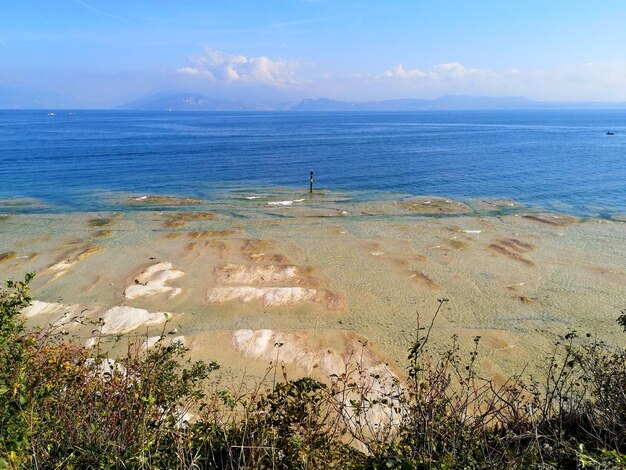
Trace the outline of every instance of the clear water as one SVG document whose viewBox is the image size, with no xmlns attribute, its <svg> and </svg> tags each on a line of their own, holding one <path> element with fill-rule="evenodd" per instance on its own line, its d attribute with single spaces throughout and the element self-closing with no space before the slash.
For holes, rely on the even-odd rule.
<svg viewBox="0 0 626 470">
<path fill-rule="evenodd" d="M 606 217 L 626 211 L 626 111 L 539 111 L 424 112 L 418 113 L 191 113 L 99 111 L 56 111 L 54 116 L 45 111 L 0 111 L 0 200 L 11 198 L 35 198 L 47 205 L 4 204 L 13 211 L 125 210 L 129 208 L 104 194 L 166 194 L 213 200 L 235 191 L 258 191 L 264 188 L 308 189 L 309 170 L 314 167 L 316 187 L 349 194 L 351 198 L 368 200 L 395 195 L 437 195 L 464 200 L 484 198 L 510 198 L 530 206 L 541 207 L 577 215 Z M 616 131 L 614 136 L 606 135 L 607 130 Z"/>
</svg>

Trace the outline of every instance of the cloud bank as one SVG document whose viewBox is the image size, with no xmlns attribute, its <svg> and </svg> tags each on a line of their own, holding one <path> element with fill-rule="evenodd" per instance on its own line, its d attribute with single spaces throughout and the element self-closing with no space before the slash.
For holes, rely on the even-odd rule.
<svg viewBox="0 0 626 470">
<path fill-rule="evenodd" d="M 210 49 L 206 49 L 203 55 L 190 58 L 190 65 L 177 70 L 179 74 L 195 77 L 217 82 L 236 82 L 268 85 L 278 87 L 283 87 L 302 83 L 296 78 L 296 73 L 302 64 L 296 61 L 287 61 L 280 59 L 271 59 L 265 56 L 249 57 L 242 55 L 231 55 L 221 51 Z"/>
<path fill-rule="evenodd" d="M 213 86 L 228 87 L 235 84 L 247 85 L 250 90 L 255 85 L 269 86 L 281 93 L 289 93 L 292 98 L 320 97 L 363 100 L 399 98 L 435 98 L 448 94 L 460 94 L 490 96 L 524 96 L 537 100 L 612 101 L 626 100 L 626 62 L 588 63 L 529 69 L 512 68 L 503 70 L 476 67 L 457 62 L 440 63 L 428 68 L 408 67 L 401 63 L 380 72 L 336 74 L 317 66 L 299 61 L 273 58 L 263 55 L 254 57 L 234 54 L 208 48 L 201 55 L 189 57 L 187 66 L 177 69 L 177 75 L 187 77 L 195 84 L 209 89 Z M 233 91 L 243 89 L 234 86 Z"/>
<path fill-rule="evenodd" d="M 392 88 L 406 91 L 413 90 L 429 91 L 435 93 L 479 93 L 489 95 L 524 95 L 532 98 L 551 100 L 561 99 L 566 100 L 615 100 L 626 99 L 626 63 L 620 62 L 575 64 L 550 68 L 521 70 L 516 68 L 500 71 L 495 71 L 491 69 L 473 68 L 457 62 L 438 64 L 427 70 L 417 68 L 409 69 L 400 64 L 370 79 L 385 83 Z"/>
<path fill-rule="evenodd" d="M 434 81 L 451 80 L 461 80 L 470 77 L 476 77 L 485 78 L 497 76 L 497 74 L 488 69 L 468 68 L 457 62 L 436 65 L 430 70 L 424 71 L 417 68 L 416 69 L 406 70 L 402 64 L 400 64 L 393 68 L 384 72 L 383 76 L 387 78 L 410 79 L 418 79 Z"/>
</svg>

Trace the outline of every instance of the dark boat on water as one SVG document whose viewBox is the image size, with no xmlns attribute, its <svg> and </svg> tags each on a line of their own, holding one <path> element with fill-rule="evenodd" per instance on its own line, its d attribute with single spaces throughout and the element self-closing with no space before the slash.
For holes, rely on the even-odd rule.
<svg viewBox="0 0 626 470">
<path fill-rule="evenodd" d="M 611 136 L 616 134 L 614 133 L 616 132 L 611 131 L 607 131 L 606 134 L 607 135 Z"/>
</svg>

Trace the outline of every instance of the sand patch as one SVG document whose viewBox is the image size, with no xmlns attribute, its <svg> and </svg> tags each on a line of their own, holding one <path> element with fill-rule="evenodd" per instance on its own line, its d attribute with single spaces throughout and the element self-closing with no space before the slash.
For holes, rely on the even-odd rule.
<svg viewBox="0 0 626 470">
<path fill-rule="evenodd" d="M 505 352 L 515 348 L 515 337 L 513 333 L 507 330 L 491 329 L 462 329 L 458 331 L 461 344 L 471 344 L 472 339 L 479 338 L 479 356 L 482 347 L 487 347 L 490 349 L 497 350 Z"/>
<path fill-rule="evenodd" d="M 125 306 L 117 306 L 109 309 L 104 312 L 101 317 L 103 324 L 101 331 L 103 335 L 123 334 L 128 333 L 141 326 L 153 326 L 160 325 L 172 317 L 172 313 L 162 312 L 158 312 L 152 313 L 142 309 Z"/>
<path fill-rule="evenodd" d="M 585 269 L 596 275 L 604 280 L 606 280 L 623 285 L 626 285 L 626 273 L 619 271 L 606 268 L 599 266 L 585 266 Z"/>
<path fill-rule="evenodd" d="M 126 288 L 124 292 L 125 299 L 135 299 L 140 297 L 157 295 L 158 294 L 165 294 L 171 299 L 181 293 L 181 289 L 164 285 L 170 281 L 176 279 L 184 275 L 184 272 L 172 269 L 172 264 L 168 262 L 161 262 L 147 268 L 134 279 L 134 283 Z"/>
</svg>

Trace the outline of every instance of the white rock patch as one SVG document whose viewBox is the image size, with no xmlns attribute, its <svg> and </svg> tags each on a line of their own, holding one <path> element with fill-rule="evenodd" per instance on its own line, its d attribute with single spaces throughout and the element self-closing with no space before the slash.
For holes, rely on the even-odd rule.
<svg viewBox="0 0 626 470">
<path fill-rule="evenodd" d="M 115 334 L 124 334 L 132 331 L 141 326 L 154 326 L 162 324 L 172 316 L 170 313 L 162 312 L 151 313 L 146 310 L 142 309 L 125 306 L 117 306 L 106 310 L 101 317 L 104 323 L 102 330 L 102 334 L 108 335 Z"/>
<path fill-rule="evenodd" d="M 233 264 L 226 265 L 217 267 L 215 271 L 217 282 L 224 284 L 244 284 L 263 283 L 282 282 L 292 280 L 300 277 L 299 270 L 296 266 L 288 265 L 277 266 L 275 265 L 254 265 L 250 266 Z"/>
<path fill-rule="evenodd" d="M 184 275 L 184 272 L 172 269 L 172 264 L 168 262 L 161 262 L 149 267 L 135 278 L 135 283 L 127 287 L 124 293 L 125 298 L 130 299 L 135 299 L 139 297 L 150 296 L 160 294 L 167 294 L 170 299 L 181 293 L 181 289 L 164 285 L 168 282 Z"/>
<path fill-rule="evenodd" d="M 45 302 L 33 300 L 30 305 L 21 311 L 25 318 L 30 318 L 40 316 L 54 315 L 55 319 L 47 321 L 50 326 L 55 327 L 71 328 L 77 326 L 78 322 L 73 321 L 83 316 L 89 310 L 93 310 L 93 308 L 88 308 L 78 304 L 69 305 L 53 302 Z"/>
<path fill-rule="evenodd" d="M 48 314 L 55 313 L 60 313 L 64 311 L 67 307 L 66 305 L 59 303 L 52 303 L 33 300 L 30 306 L 23 308 L 21 312 L 26 318 L 30 318 L 35 316 Z"/>
<path fill-rule="evenodd" d="M 246 303 L 255 300 L 262 300 L 264 306 L 269 307 L 283 306 L 309 300 L 316 300 L 318 297 L 318 290 L 316 289 L 297 287 L 258 287 L 242 286 L 240 287 L 218 287 L 207 290 L 207 301 L 211 303 L 221 303 L 236 300 Z"/>
<path fill-rule="evenodd" d="M 307 335 L 303 332 L 283 332 L 266 329 L 258 330 L 242 329 L 233 332 L 233 344 L 236 350 L 248 358 L 267 361 L 275 361 L 277 357 L 281 361 L 299 366 L 311 373 L 314 366 L 319 367 L 320 371 L 328 376 L 345 373 L 346 363 L 353 362 L 358 362 L 368 375 L 372 373 L 379 374 L 384 380 L 396 378 L 394 374 L 390 371 L 387 366 L 376 357 L 368 350 L 361 354 L 361 344 L 356 340 L 348 341 L 348 351 L 338 351 L 334 345 L 324 344 L 312 347 L 307 344 Z"/>
<path fill-rule="evenodd" d="M 348 379 L 357 385 L 357 389 L 348 390 L 344 399 L 347 404 L 352 400 L 362 402 L 368 425 L 373 431 L 384 426 L 396 426 L 400 417 L 389 405 L 373 404 L 374 400 L 384 397 L 390 399 L 396 408 L 401 404 L 394 398 L 402 387 L 394 373 L 369 350 L 363 348 L 356 338 L 349 340 L 345 351 L 340 351 L 328 344 L 320 344 L 313 347 L 307 345 L 307 335 L 303 332 L 282 332 L 265 329 L 256 331 L 246 329 L 233 331 L 233 344 L 236 350 L 246 357 L 258 360 L 298 365 L 310 374 L 316 369 L 328 378 L 340 377 L 348 371 L 353 371 Z M 356 426 L 355 412 L 348 407 L 343 411 L 349 423 Z"/>
</svg>

